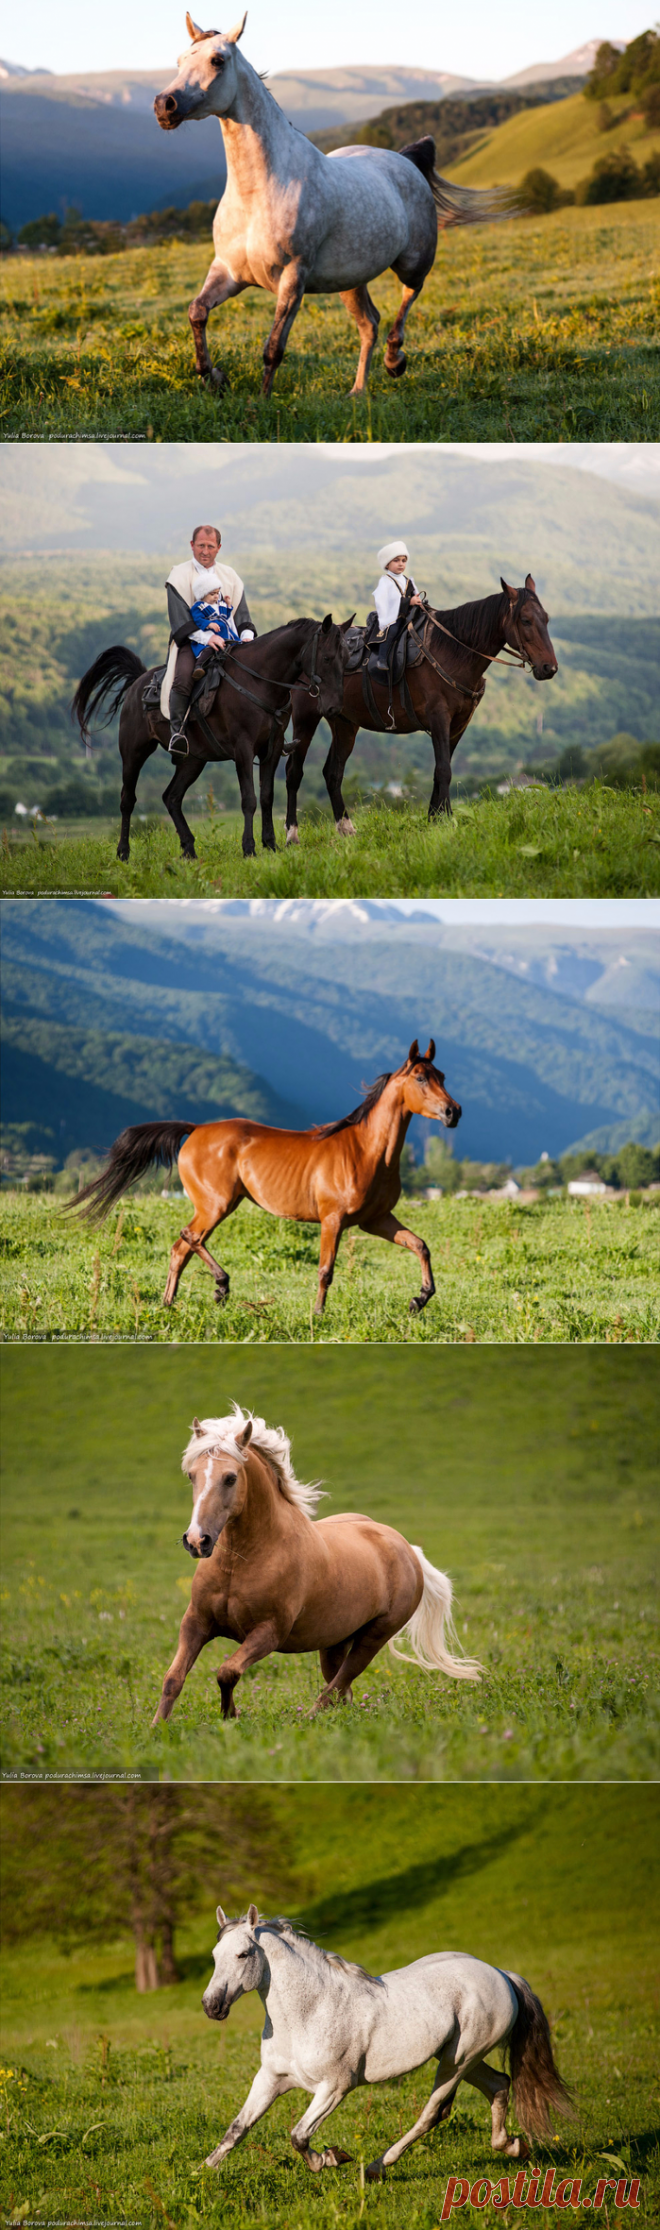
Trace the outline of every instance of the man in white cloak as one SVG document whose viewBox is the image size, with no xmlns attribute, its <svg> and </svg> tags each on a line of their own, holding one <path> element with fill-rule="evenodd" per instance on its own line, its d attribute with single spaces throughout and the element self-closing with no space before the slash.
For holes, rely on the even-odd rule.
<svg viewBox="0 0 660 2230">
<path fill-rule="evenodd" d="M 232 606 L 234 623 L 241 642 L 253 641 L 257 631 L 250 616 L 243 582 L 233 568 L 220 561 L 221 535 L 214 526 L 195 527 L 191 540 L 191 558 L 173 568 L 167 580 L 167 591 L 170 640 L 167 665 L 161 690 L 161 713 L 171 721 L 170 751 L 187 751 L 185 727 L 197 664 L 191 645 L 192 640 L 201 640 L 198 625 L 192 614 L 192 608 L 213 588 L 221 588 L 223 596 Z M 204 638 L 209 648 L 226 648 L 219 630 L 211 626 Z"/>
</svg>

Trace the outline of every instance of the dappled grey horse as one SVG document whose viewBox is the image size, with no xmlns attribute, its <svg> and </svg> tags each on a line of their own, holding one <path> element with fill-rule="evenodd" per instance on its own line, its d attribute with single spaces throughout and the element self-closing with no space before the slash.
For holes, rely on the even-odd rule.
<svg viewBox="0 0 660 2230">
<path fill-rule="evenodd" d="M 547 2016 L 525 1979 L 461 1953 L 432 1953 L 400 1969 L 378 1977 L 313 1943 L 287 1919 L 262 1920 L 254 1903 L 241 1920 L 227 1920 L 221 1907 L 216 1908 L 220 1935 L 213 1954 L 214 1974 L 201 2000 L 209 2019 L 224 2020 L 241 1995 L 257 1990 L 265 2010 L 260 2067 L 245 2102 L 205 2164 L 216 2169 L 279 2096 L 298 2087 L 313 2094 L 311 2104 L 290 2133 L 294 2149 L 312 2172 L 340 2165 L 351 2157 L 333 2147 L 317 2154 L 310 2145 L 315 2132 L 350 2091 L 361 2084 L 395 2079 L 435 2057 L 438 2064 L 431 2096 L 412 2127 L 385 2149 L 366 2171 L 369 2180 L 381 2180 L 408 2147 L 448 2118 L 461 2080 L 481 2091 L 491 2107 L 493 2150 L 508 2157 L 526 2159 L 529 2151 L 522 2139 L 507 2134 L 506 2119 L 511 2087 L 519 2119 L 527 2133 L 546 2134 L 557 2112 L 570 2108 L 570 2098 L 554 2063 Z M 500 2046 L 508 2049 L 512 2077 L 487 2065 L 486 2054 Z"/>
<path fill-rule="evenodd" d="M 268 395 L 304 294 L 339 293 L 359 329 L 361 348 L 353 394 L 363 393 L 378 332 L 379 314 L 368 292 L 368 282 L 391 267 L 403 283 L 402 302 L 386 343 L 385 368 L 395 378 L 405 370 L 406 359 L 401 346 L 408 313 L 434 263 L 438 229 L 510 215 L 516 201 L 506 188 L 477 193 L 445 181 L 435 170 L 435 146 L 429 137 L 401 152 L 362 145 L 340 149 L 328 157 L 290 124 L 260 77 L 237 48 L 247 16 L 228 33 L 200 30 L 189 14 L 185 17 L 191 45 L 179 58 L 178 74 L 153 103 L 159 124 L 166 131 L 216 115 L 221 124 L 227 163 L 227 183 L 213 223 L 214 257 L 204 285 L 189 309 L 199 375 L 222 388 L 228 375 L 212 364 L 205 335 L 209 312 L 252 285 L 276 295 L 276 315 L 264 349 L 264 393 Z"/>
</svg>

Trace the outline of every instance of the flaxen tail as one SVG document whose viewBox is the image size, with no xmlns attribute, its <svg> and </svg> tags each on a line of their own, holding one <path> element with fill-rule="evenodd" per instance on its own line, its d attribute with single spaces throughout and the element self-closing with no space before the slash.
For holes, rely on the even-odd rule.
<svg viewBox="0 0 660 2230">
<path fill-rule="evenodd" d="M 549 2024 L 543 2007 L 524 1978 L 512 1973 L 507 1973 L 518 2000 L 518 2014 L 508 2042 L 514 2102 L 521 2125 L 528 2135 L 543 2136 L 552 2130 L 553 2122 L 559 2113 L 567 2114 L 573 2111 L 571 2096 L 559 2073 L 554 2060 Z"/>
<path fill-rule="evenodd" d="M 122 1132 L 110 1150 L 106 1168 L 66 1205 L 67 1209 L 80 1210 L 84 1219 L 93 1223 L 101 1222 L 111 1207 L 128 1187 L 146 1172 L 149 1166 L 161 1164 L 170 1170 L 184 1140 L 197 1126 L 191 1122 L 168 1121 L 131 1127 Z"/>
<path fill-rule="evenodd" d="M 479 190 L 470 189 L 444 179 L 435 168 L 435 143 L 432 137 L 427 136 L 419 141 L 404 147 L 399 152 L 419 169 L 430 188 L 437 208 L 441 229 L 456 225 L 497 221 L 521 213 L 525 205 L 519 190 L 505 186 Z"/>
<path fill-rule="evenodd" d="M 424 1586 L 422 1597 L 416 1610 L 397 1636 L 391 1639 L 388 1645 L 392 1654 L 409 1665 L 415 1663 L 427 1670 L 438 1670 L 455 1679 L 479 1680 L 483 1668 L 476 1660 L 452 1654 L 450 1644 L 458 1645 L 452 1621 L 452 1588 L 449 1578 L 430 1563 L 418 1546 L 412 1545 L 422 1568 Z M 405 1636 L 409 1644 L 408 1651 L 397 1647 L 397 1642 Z"/>
</svg>

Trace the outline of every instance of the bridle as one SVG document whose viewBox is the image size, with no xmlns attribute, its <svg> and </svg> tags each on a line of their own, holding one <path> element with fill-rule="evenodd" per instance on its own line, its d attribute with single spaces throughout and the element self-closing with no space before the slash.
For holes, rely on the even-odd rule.
<svg viewBox="0 0 660 2230">
<path fill-rule="evenodd" d="M 241 672 L 246 673 L 270 687 L 277 687 L 289 693 L 294 687 L 303 686 L 316 701 L 320 697 L 322 678 L 316 670 L 316 664 L 321 627 L 320 622 L 316 627 L 312 641 L 308 675 L 304 670 L 300 676 L 287 681 L 281 681 L 276 678 L 269 679 L 259 672 L 244 664 L 241 665 Z M 230 661 L 227 661 L 222 677 L 240 693 L 245 695 L 263 711 L 271 712 L 272 708 L 267 706 L 248 689 L 243 688 L 232 673 Z M 278 723 L 282 721 L 286 708 L 282 707 L 282 712 L 273 714 Z"/>
<path fill-rule="evenodd" d="M 501 647 L 507 656 L 497 653 L 489 654 L 465 643 L 440 622 L 429 607 L 425 607 L 425 625 L 430 625 L 446 636 L 469 655 L 481 658 L 489 664 L 499 664 L 507 670 L 523 670 L 532 663 L 521 642 L 519 632 L 519 615 L 522 601 L 529 592 L 524 588 L 511 619 L 511 631 L 516 631 L 517 639 L 512 643 L 507 642 Z M 451 676 L 447 675 L 432 655 L 422 637 L 423 654 L 436 672 L 451 687 L 471 697 L 474 703 L 481 701 L 482 689 L 472 690 Z M 415 633 L 413 623 L 409 621 L 409 632 Z"/>
</svg>

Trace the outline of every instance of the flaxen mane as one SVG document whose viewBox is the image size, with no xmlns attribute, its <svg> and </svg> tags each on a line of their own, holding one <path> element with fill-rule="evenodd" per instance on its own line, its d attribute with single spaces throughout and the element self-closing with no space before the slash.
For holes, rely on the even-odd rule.
<svg viewBox="0 0 660 2230">
<path fill-rule="evenodd" d="M 248 1423 L 252 1423 L 251 1447 L 266 1458 L 276 1475 L 278 1486 L 285 1499 L 302 1510 L 310 1519 L 315 1516 L 323 1491 L 318 1484 L 303 1484 L 297 1480 L 292 1464 L 290 1440 L 282 1428 L 269 1428 L 263 1419 L 241 1409 L 237 1403 L 232 1404 L 233 1415 L 201 1420 L 201 1430 L 193 1434 L 183 1454 L 182 1470 L 187 1474 L 193 1461 L 203 1454 L 211 1454 L 218 1450 L 231 1454 L 237 1462 L 243 1461 L 243 1452 L 237 1447 L 237 1438 L 244 1430 Z"/>
</svg>

